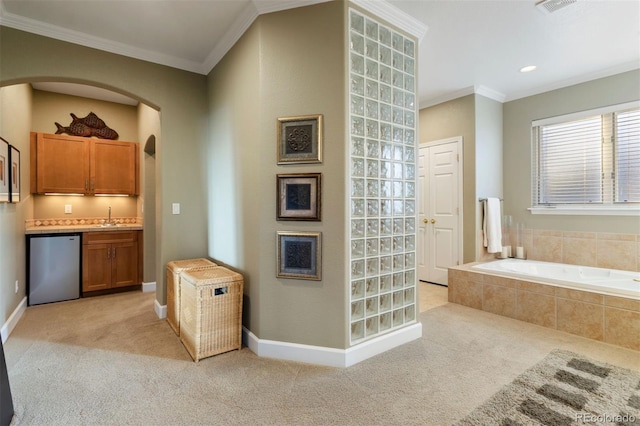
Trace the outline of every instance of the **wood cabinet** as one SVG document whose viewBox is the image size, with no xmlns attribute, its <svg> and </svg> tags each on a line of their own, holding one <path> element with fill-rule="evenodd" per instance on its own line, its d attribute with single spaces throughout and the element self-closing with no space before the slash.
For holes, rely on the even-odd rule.
<svg viewBox="0 0 640 426">
<path fill-rule="evenodd" d="M 92 195 L 97 194 L 112 194 L 137 195 L 139 191 L 139 147 L 137 143 L 41 133 L 31 133 L 31 192 L 40 194 L 47 193 L 68 193 Z"/>
<path fill-rule="evenodd" d="M 83 293 L 132 286 L 141 284 L 141 265 L 142 257 L 140 252 L 142 245 L 140 231 L 102 231 L 83 233 L 82 282 Z"/>
</svg>

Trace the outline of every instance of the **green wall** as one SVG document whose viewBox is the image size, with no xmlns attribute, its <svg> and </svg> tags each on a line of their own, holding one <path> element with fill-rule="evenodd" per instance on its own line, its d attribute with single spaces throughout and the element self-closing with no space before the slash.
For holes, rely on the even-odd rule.
<svg viewBox="0 0 640 426">
<path fill-rule="evenodd" d="M 215 260 L 240 269 L 245 275 L 245 324 L 257 338 L 337 348 L 347 347 L 345 243 L 346 227 L 345 197 L 346 147 L 345 132 L 344 27 L 345 11 L 343 2 L 332 2 L 260 16 L 249 30 L 209 75 L 210 116 L 212 141 L 209 153 L 209 254 Z M 276 154 L 277 118 L 311 114 L 324 114 L 324 161 L 320 164 L 278 166 Z M 276 231 L 307 231 L 322 232 L 323 252 L 322 281 L 276 279 Z M 322 222 L 276 222 L 276 175 L 287 173 L 322 173 Z"/>
<path fill-rule="evenodd" d="M 480 95 L 475 95 L 475 122 L 476 132 L 475 155 L 475 183 L 476 191 L 473 200 L 475 207 L 475 234 L 476 238 L 474 246 L 476 254 L 476 260 L 484 258 L 486 251 L 483 246 L 481 233 L 483 216 L 482 206 L 477 199 L 491 197 L 503 197 L 503 103 Z"/>
<path fill-rule="evenodd" d="M 20 151 L 21 161 L 21 202 L 16 204 L 0 203 L 0 327 L 2 327 L 25 297 L 26 291 L 26 253 L 24 230 L 25 220 L 32 218 L 33 200 L 29 193 L 29 135 L 32 119 L 32 91 L 30 85 L 21 84 L 8 87 L 0 87 L 0 135 Z M 3 336 L 7 338 L 8 330 L 3 330 Z M 18 293 L 15 292 L 15 284 L 18 280 Z"/>
<path fill-rule="evenodd" d="M 470 262 L 476 260 L 476 212 L 477 208 L 476 195 L 476 136 L 475 95 L 469 95 L 464 97 L 419 110 L 419 144 L 460 136 L 463 137 L 463 262 Z"/>
</svg>

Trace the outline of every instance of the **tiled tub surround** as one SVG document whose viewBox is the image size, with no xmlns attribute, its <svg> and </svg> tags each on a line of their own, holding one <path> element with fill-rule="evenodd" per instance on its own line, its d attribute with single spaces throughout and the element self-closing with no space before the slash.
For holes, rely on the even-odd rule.
<svg viewBox="0 0 640 426">
<path fill-rule="evenodd" d="M 472 267 L 476 262 L 448 269 L 448 298 L 449 302 L 458 304 L 581 336 L 640 351 L 640 300 L 632 298 L 607 295 L 555 286 L 533 279 L 529 280 L 508 277 L 486 271 L 480 272 Z"/>
<path fill-rule="evenodd" d="M 585 232 L 563 231 L 536 229 L 525 229 L 523 235 L 523 242 L 525 253 L 527 259 L 560 263 L 640 272 L 640 234 L 628 234 Z M 478 260 L 490 260 L 495 258 L 495 254 L 488 254 L 485 247 L 480 247 Z M 482 244 L 483 236 L 480 230 L 478 241 Z"/>
</svg>

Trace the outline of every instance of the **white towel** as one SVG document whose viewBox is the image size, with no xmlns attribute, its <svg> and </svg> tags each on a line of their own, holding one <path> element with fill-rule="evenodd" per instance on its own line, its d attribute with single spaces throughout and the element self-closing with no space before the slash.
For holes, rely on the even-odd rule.
<svg viewBox="0 0 640 426">
<path fill-rule="evenodd" d="M 487 249 L 487 253 L 496 253 L 501 252 L 502 248 L 501 214 L 501 208 L 500 201 L 498 198 L 490 197 L 483 203 L 483 223 L 484 245 Z"/>
</svg>

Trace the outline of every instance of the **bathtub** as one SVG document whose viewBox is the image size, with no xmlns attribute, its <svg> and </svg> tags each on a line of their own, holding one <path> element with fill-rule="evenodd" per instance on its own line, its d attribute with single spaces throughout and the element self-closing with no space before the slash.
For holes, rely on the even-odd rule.
<svg viewBox="0 0 640 426">
<path fill-rule="evenodd" d="M 640 300 L 640 273 L 636 272 L 554 263 L 529 260 L 511 259 L 504 259 L 475 265 L 471 268 L 497 275 L 517 278 L 577 290 L 589 291 L 612 296 L 616 296 Z"/>
</svg>

